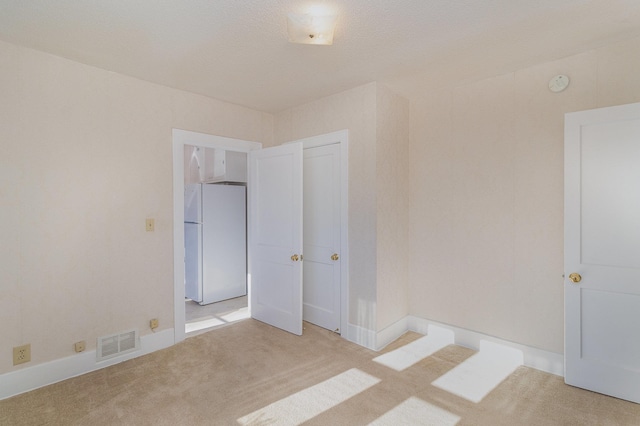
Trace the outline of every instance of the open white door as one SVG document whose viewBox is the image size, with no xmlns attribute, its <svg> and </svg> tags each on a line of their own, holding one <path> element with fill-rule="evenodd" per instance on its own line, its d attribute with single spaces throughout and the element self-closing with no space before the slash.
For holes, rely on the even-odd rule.
<svg viewBox="0 0 640 426">
<path fill-rule="evenodd" d="M 301 144 L 290 144 L 249 152 L 248 210 L 249 214 L 249 234 L 250 311 L 253 318 L 298 335 L 302 335 L 302 249 L 303 179 L 302 172 L 303 160 Z"/>
<path fill-rule="evenodd" d="M 640 403 L 640 103 L 567 114 L 565 124 L 565 380 L 568 384 L 624 399 Z"/>
</svg>

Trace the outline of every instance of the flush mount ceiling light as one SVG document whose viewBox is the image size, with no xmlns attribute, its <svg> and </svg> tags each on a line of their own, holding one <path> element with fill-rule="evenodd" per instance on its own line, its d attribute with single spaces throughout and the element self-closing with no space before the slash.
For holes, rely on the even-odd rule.
<svg viewBox="0 0 640 426">
<path fill-rule="evenodd" d="M 288 31 L 289 41 L 293 43 L 321 45 L 333 45 L 333 37 L 337 19 L 335 15 L 318 16 L 309 14 L 304 15 L 292 14 L 288 14 Z"/>
</svg>

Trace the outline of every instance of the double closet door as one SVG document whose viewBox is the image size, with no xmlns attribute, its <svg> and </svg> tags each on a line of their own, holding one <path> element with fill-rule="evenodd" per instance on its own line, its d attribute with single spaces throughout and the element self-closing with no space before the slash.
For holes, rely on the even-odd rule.
<svg viewBox="0 0 640 426">
<path fill-rule="evenodd" d="M 333 331 L 340 331 L 341 311 L 341 183 L 340 144 L 331 144 L 304 149 L 301 142 L 249 152 L 249 184 L 248 188 L 250 267 L 251 293 L 250 300 L 252 317 L 295 334 L 302 335 L 302 319 Z"/>
</svg>

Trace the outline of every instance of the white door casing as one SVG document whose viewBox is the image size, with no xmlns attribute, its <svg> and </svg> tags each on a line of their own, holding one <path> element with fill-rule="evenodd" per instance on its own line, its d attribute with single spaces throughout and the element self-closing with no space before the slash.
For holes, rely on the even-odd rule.
<svg viewBox="0 0 640 426">
<path fill-rule="evenodd" d="M 640 403 L 640 103 L 566 114 L 565 120 L 565 382 L 569 384 L 624 399 Z M 580 282 L 572 282 L 571 273 L 580 274 Z"/>
<path fill-rule="evenodd" d="M 288 144 L 249 153 L 248 207 L 249 215 L 249 308 L 253 318 L 298 335 L 302 335 L 302 208 L 303 178 L 302 173 L 303 161 L 301 144 Z"/>
<path fill-rule="evenodd" d="M 340 332 L 341 314 L 341 262 L 340 258 L 341 240 L 341 213 L 340 144 L 327 145 L 304 149 L 303 157 L 304 193 L 303 221 L 304 249 L 303 286 L 303 316 L 304 320 L 332 331 Z"/>
<path fill-rule="evenodd" d="M 190 145 L 242 152 L 246 152 L 261 149 L 261 143 L 230 138 L 178 129 L 172 129 L 173 173 L 173 254 L 174 276 L 174 343 L 176 344 L 184 340 L 186 336 L 185 329 L 185 299 L 184 228 L 184 186 L 185 182 L 184 159 L 184 145 Z"/>
</svg>

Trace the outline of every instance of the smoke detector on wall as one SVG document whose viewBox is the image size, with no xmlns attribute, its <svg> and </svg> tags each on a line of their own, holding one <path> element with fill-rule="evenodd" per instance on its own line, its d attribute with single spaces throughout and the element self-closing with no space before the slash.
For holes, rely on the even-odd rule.
<svg viewBox="0 0 640 426">
<path fill-rule="evenodd" d="M 548 86 L 551 91 L 555 93 L 560 92 L 564 90 L 568 87 L 569 83 L 569 77 L 565 75 L 558 75 L 554 77 L 549 81 L 549 86 Z"/>
</svg>

